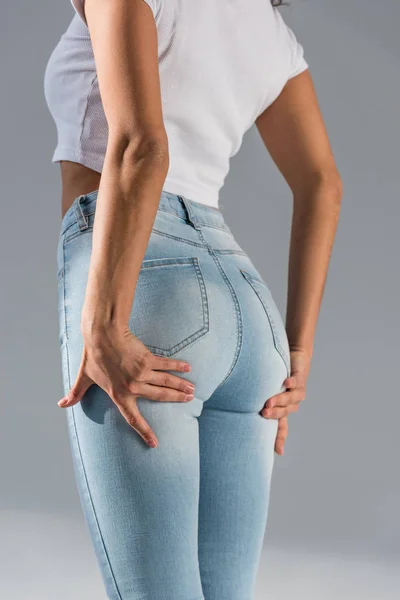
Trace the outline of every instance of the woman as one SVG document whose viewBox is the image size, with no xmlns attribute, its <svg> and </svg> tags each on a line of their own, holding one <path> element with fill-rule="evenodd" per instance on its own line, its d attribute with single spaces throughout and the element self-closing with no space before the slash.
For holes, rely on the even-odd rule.
<svg viewBox="0 0 400 600">
<path fill-rule="evenodd" d="M 58 249 L 59 321 L 65 397 L 58 403 L 66 409 L 78 488 L 108 596 L 113 600 L 250 600 L 253 596 L 267 515 L 274 453 L 283 454 L 288 415 L 303 401 L 313 348 L 313 338 L 340 207 L 341 183 L 301 46 L 275 6 L 266 0 L 187 0 L 72 0 L 77 12 L 51 56 L 45 74 L 45 95 L 58 129 L 58 143 L 52 161 L 60 161 L 62 178 L 62 220 Z M 229 160 L 239 149 L 243 133 L 255 122 L 264 143 L 292 191 L 294 200 L 286 328 L 265 281 L 234 237 L 219 208 L 219 192 L 229 168 Z"/>
</svg>

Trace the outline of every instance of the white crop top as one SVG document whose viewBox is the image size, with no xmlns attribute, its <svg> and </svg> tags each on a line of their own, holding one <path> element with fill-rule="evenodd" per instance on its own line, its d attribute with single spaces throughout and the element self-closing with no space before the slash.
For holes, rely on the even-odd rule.
<svg viewBox="0 0 400 600">
<path fill-rule="evenodd" d="M 219 207 L 219 193 L 229 169 L 229 159 L 239 151 L 243 136 L 263 110 L 277 98 L 288 79 L 308 68 L 301 45 L 276 8 L 267 0 L 143 0 L 152 8 L 158 33 L 158 47 L 163 117 L 168 139 L 170 165 L 164 186 L 165 190 L 214 207 Z M 50 56 L 45 70 L 44 91 L 48 107 L 57 127 L 57 144 L 51 161 L 69 160 L 80 163 L 101 173 L 107 144 L 108 128 L 100 97 L 94 57 L 84 11 L 84 0 L 70 0 L 77 12 Z"/>
</svg>

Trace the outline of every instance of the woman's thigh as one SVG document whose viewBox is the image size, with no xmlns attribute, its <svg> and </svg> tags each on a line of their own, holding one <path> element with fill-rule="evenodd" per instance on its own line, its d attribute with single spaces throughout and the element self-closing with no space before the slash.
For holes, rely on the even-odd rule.
<svg viewBox="0 0 400 600">
<path fill-rule="evenodd" d="M 219 259 L 239 308 L 238 317 L 239 325 L 234 358 L 222 381 L 205 402 L 199 419 L 200 463 L 199 539 L 199 562 L 204 596 L 208 600 L 253 600 L 257 574 L 268 513 L 274 457 L 274 450 L 278 421 L 263 418 L 260 412 L 268 398 L 284 390 L 283 383 L 289 371 L 289 350 L 283 320 L 268 287 L 247 256 L 231 255 Z"/>
<path fill-rule="evenodd" d="M 199 411 L 199 403 L 194 401 L 185 406 L 174 403 L 157 403 L 140 398 L 138 402 L 140 411 L 156 430 L 159 444 L 156 449 L 148 448 L 134 430 L 128 425 L 106 393 L 97 386 L 91 386 L 80 403 L 67 409 L 68 426 L 78 487 L 85 516 L 108 595 L 111 600 L 133 600 L 137 598 L 144 600 L 198 600 L 203 598 L 198 563 L 198 506 L 199 484 L 198 427 L 196 415 Z M 72 374 L 76 372 L 75 359 L 73 359 Z"/>
</svg>

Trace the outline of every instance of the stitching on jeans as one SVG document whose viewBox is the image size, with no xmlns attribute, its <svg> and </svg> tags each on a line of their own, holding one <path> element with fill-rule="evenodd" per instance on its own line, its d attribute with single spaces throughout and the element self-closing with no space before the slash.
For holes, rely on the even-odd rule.
<svg viewBox="0 0 400 600">
<path fill-rule="evenodd" d="M 64 243 L 63 241 L 62 252 L 62 261 L 63 277 L 62 281 L 63 289 L 62 288 L 63 296 L 63 304 L 64 326 L 64 330 L 66 342 L 68 339 L 67 324 L 66 305 L 66 301 L 65 290 L 66 286 L 65 277 L 65 252 Z M 67 358 L 68 356 L 68 348 L 67 350 Z M 69 380 L 69 375 L 68 378 Z"/>
<path fill-rule="evenodd" d="M 167 257 L 144 259 L 140 268 L 145 269 L 161 267 L 165 267 L 181 265 L 192 266 L 194 262 L 196 257 L 186 257 L 188 256 L 180 257 Z"/>
<path fill-rule="evenodd" d="M 110 571 L 111 577 L 119 600 L 123 600 L 117 584 L 114 572 L 113 571 L 110 560 L 98 520 L 91 493 L 88 481 L 78 436 L 75 417 L 74 408 L 75 407 L 71 406 L 71 411 L 74 428 L 74 432 L 79 455 L 81 465 L 86 487 L 90 502 L 94 518 L 100 538 L 105 558 Z"/>
<path fill-rule="evenodd" d="M 264 299 L 252 283 L 252 279 L 268 289 L 264 282 L 256 277 L 252 276 L 251 274 L 244 270 L 240 269 L 242 274 L 248 281 L 260 300 L 267 315 L 270 325 L 274 341 L 275 347 L 285 363 L 286 368 L 289 376 L 290 375 L 288 361 L 285 353 L 280 343 L 277 329 L 273 318 L 270 310 L 267 304 Z"/>
<path fill-rule="evenodd" d="M 285 364 L 287 375 L 290 376 L 289 362 L 285 352 L 282 347 L 280 343 L 277 329 L 269 307 L 264 299 L 253 284 L 252 281 L 257 282 L 264 287 L 271 293 L 267 285 L 263 281 L 256 277 L 255 277 L 243 269 L 239 269 L 243 276 L 248 282 L 256 294 L 260 301 L 268 318 L 273 338 L 275 348 Z"/>
<path fill-rule="evenodd" d="M 66 296 L 65 292 L 66 288 L 65 273 L 65 260 L 64 243 L 62 249 L 62 263 L 63 277 L 61 281 L 62 285 L 62 305 L 64 321 L 63 326 L 63 344 L 65 349 L 66 357 L 67 380 L 68 384 L 68 392 L 71 388 L 70 365 L 70 361 L 68 343 L 67 321 L 66 308 Z"/>
<path fill-rule="evenodd" d="M 243 255 L 247 255 L 247 253 L 246 252 L 242 250 L 230 249 L 214 249 L 214 252 L 218 254 L 224 255 L 235 254 Z"/>
<path fill-rule="evenodd" d="M 176 212 L 172 210 L 168 210 L 159 205 L 158 208 L 158 210 L 168 214 L 172 214 L 177 218 L 185 223 L 187 223 L 186 219 L 180 215 Z"/>
<path fill-rule="evenodd" d="M 205 248 L 211 253 L 227 254 L 231 254 L 248 255 L 245 251 L 241 250 L 229 249 L 225 249 L 221 250 L 217 249 L 214 250 L 206 241 L 205 244 L 196 242 L 158 230 L 159 229 L 153 229 L 153 233 L 172 239 L 185 243 L 198 247 Z"/>
<path fill-rule="evenodd" d="M 203 275 L 200 268 L 198 258 L 196 257 L 192 257 L 185 263 L 194 266 L 200 290 L 202 306 L 203 326 L 198 330 L 183 340 L 168 349 L 163 349 L 150 345 L 146 346 L 154 353 L 164 356 L 170 356 L 207 334 L 209 330 L 209 313 L 208 300 Z M 181 263 L 175 262 L 172 264 L 179 264 Z M 173 260 L 177 261 L 177 259 L 168 259 Z"/>
<path fill-rule="evenodd" d="M 227 233 L 229 233 L 226 229 L 225 227 L 220 227 L 216 225 L 210 224 L 206 222 L 199 220 L 196 217 L 196 224 L 201 224 L 205 226 L 223 231 Z M 185 218 L 181 217 L 178 213 L 172 210 L 167 209 L 163 207 L 159 206 L 158 209 L 159 210 L 168 214 L 172 214 L 181 220 L 186 223 L 188 222 Z"/>
<path fill-rule="evenodd" d="M 79 237 L 84 234 L 89 233 L 91 233 L 93 230 L 93 226 L 80 230 L 71 235 L 64 240 L 64 243 L 67 244 L 77 237 Z"/>
<path fill-rule="evenodd" d="M 92 497 L 89 486 L 79 441 L 76 424 L 73 406 L 70 407 L 71 411 L 74 428 L 74 433 L 78 450 L 81 465 L 86 487 L 94 517 L 102 544 L 104 553 L 118 597 L 118 600 L 122 600 L 122 597 L 118 588 L 115 577 L 106 548 L 99 524 Z M 67 333 L 67 329 L 65 293 L 66 284 L 64 276 L 63 281 L 63 306 L 64 318 L 65 340 L 64 346 L 66 353 L 66 363 L 68 387 L 68 391 L 70 391 L 72 384 L 71 385 L 70 364 L 69 347 Z M 64 243 L 63 246 L 63 269 L 65 264 L 64 251 Z"/>
<path fill-rule="evenodd" d="M 238 299 L 235 291 L 220 262 L 214 251 L 205 239 L 201 230 L 202 229 L 197 229 L 199 235 L 208 249 L 229 289 L 233 300 L 237 319 L 237 342 L 234 357 L 231 365 L 225 377 L 215 389 L 216 392 L 229 377 L 237 363 L 242 346 L 243 332 L 243 325 L 242 316 Z"/>
<path fill-rule="evenodd" d="M 226 229 L 223 227 L 218 227 L 220 226 L 210 224 L 206 222 L 201 221 L 197 219 L 196 220 L 196 225 L 202 225 L 205 227 L 207 227 L 215 229 L 228 233 Z"/>
<path fill-rule="evenodd" d="M 153 229 L 153 233 L 176 240 L 185 243 L 189 244 L 193 246 L 203 248 L 208 246 L 197 242 L 169 234 L 165 232 L 161 231 L 157 229 Z M 213 252 L 223 255 L 228 254 L 232 254 L 245 255 L 247 254 L 244 250 L 228 249 L 213 249 Z M 90 226 L 88 228 L 82 231 L 81 230 L 77 231 L 64 239 L 65 244 L 71 241 L 75 238 L 83 234 L 91 232 L 94 228 Z M 76 221 L 73 224 L 69 225 L 62 235 L 64 235 L 67 230 L 74 225 L 76 225 Z M 87 217 L 96 213 L 92 212 L 87 215 Z"/>
<path fill-rule="evenodd" d="M 68 230 L 69 229 L 75 225 L 79 224 L 78 223 L 78 221 L 74 220 L 74 222 L 69 224 L 61 233 L 61 235 L 65 235 L 65 234 Z M 89 217 L 90 217 L 95 214 L 95 211 L 88 213 L 84 216 Z M 67 241 L 70 239 L 68 238 L 65 240 Z M 78 231 L 77 234 L 82 232 Z M 72 235 L 74 235 L 73 233 Z"/>
<path fill-rule="evenodd" d="M 157 229 L 153 229 L 153 233 L 172 239 L 185 243 L 198 247 L 204 248 L 204 245 L 200 243 L 189 240 L 161 231 Z"/>
<path fill-rule="evenodd" d="M 68 225 L 64 230 L 64 231 L 61 232 L 61 235 L 64 235 L 66 231 L 78 223 L 75 220 L 74 222 Z"/>
</svg>

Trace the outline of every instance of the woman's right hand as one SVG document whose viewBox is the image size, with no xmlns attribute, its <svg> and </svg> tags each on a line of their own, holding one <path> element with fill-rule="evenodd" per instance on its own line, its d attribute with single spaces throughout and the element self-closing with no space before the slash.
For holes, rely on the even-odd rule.
<svg viewBox="0 0 400 600">
<path fill-rule="evenodd" d="M 185 379 L 162 371 L 167 370 L 187 372 L 191 369 L 189 364 L 183 361 L 155 355 L 128 329 L 122 333 L 109 328 L 99 335 L 92 337 L 84 336 L 84 345 L 80 368 L 74 384 L 68 393 L 57 404 L 63 408 L 73 406 L 81 400 L 89 387 L 95 383 L 107 393 L 131 427 L 136 430 L 149 447 L 156 447 L 158 442 L 155 434 L 140 413 L 136 401 L 139 396 L 162 402 L 185 402 L 194 399 L 194 385 Z"/>
</svg>

